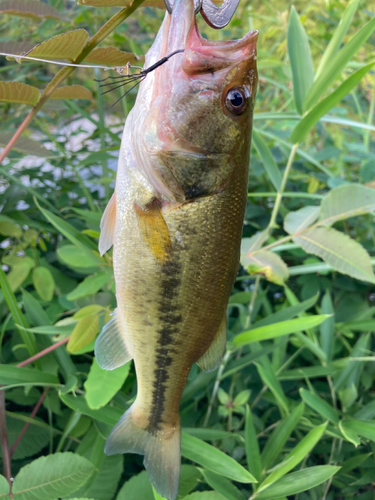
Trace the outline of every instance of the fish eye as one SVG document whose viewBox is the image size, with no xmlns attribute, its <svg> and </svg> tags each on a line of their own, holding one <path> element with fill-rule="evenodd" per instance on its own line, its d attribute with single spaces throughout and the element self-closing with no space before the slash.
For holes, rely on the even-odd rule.
<svg viewBox="0 0 375 500">
<path fill-rule="evenodd" d="M 225 99 L 225 103 L 226 107 L 232 114 L 239 115 L 246 109 L 247 101 L 244 89 L 240 87 L 235 87 L 227 91 Z"/>
</svg>

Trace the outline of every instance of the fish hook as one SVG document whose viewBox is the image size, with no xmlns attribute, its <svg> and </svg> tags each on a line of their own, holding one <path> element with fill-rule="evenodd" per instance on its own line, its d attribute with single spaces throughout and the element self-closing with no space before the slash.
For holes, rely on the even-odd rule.
<svg viewBox="0 0 375 500">
<path fill-rule="evenodd" d="M 211 0 L 194 0 L 195 8 L 195 15 L 200 12 L 208 25 L 215 29 L 222 29 L 230 22 L 238 6 L 240 0 L 224 0 L 224 1 L 221 7 L 216 6 Z M 170 15 L 172 13 L 173 7 L 170 0 L 164 0 L 167 9 Z"/>
</svg>

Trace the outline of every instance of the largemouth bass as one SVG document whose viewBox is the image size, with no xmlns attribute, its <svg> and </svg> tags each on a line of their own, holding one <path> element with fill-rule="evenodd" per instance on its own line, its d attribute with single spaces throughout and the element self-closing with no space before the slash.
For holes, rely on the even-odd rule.
<svg viewBox="0 0 375 500">
<path fill-rule="evenodd" d="M 120 153 L 115 192 L 103 216 L 99 247 L 101 255 L 113 245 L 113 260 L 116 285 L 117 309 L 97 339 L 95 353 L 101 368 L 112 370 L 133 358 L 137 375 L 138 391 L 136 400 L 113 429 L 105 445 L 107 455 L 131 452 L 145 455 L 144 462 L 151 482 L 159 494 L 171 500 L 177 497 L 180 468 L 180 430 L 179 401 L 192 364 L 196 362 L 204 370 L 213 370 L 219 365 L 226 345 L 226 308 L 238 268 L 240 243 L 246 200 L 253 107 L 257 85 L 256 56 L 257 32 L 249 32 L 241 41 L 209 42 L 201 37 L 195 20 L 193 0 L 176 0 L 172 15 L 167 14 L 152 47 L 147 54 L 145 66 L 149 67 L 172 52 L 184 49 L 147 76 L 141 84 L 135 105 L 126 121 Z"/>
</svg>

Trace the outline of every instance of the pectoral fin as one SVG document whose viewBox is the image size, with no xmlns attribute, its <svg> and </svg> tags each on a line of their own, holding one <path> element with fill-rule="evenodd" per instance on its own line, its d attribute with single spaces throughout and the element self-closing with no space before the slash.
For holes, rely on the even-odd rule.
<svg viewBox="0 0 375 500">
<path fill-rule="evenodd" d="M 227 318 L 225 314 L 221 323 L 218 331 L 212 343 L 208 349 L 205 353 L 197 362 L 198 366 L 203 370 L 207 372 L 214 370 L 219 366 L 225 350 L 227 337 Z"/>
<path fill-rule="evenodd" d="M 114 192 L 105 210 L 101 220 L 100 226 L 101 232 L 99 242 L 99 251 L 101 256 L 105 253 L 112 247 L 113 243 L 115 226 L 116 216 L 116 196 Z"/>
<path fill-rule="evenodd" d="M 115 309 L 109 322 L 105 324 L 95 343 L 95 353 L 96 359 L 100 367 L 105 370 L 112 370 L 121 366 L 130 360 L 132 357 L 126 345 L 124 332 L 119 323 L 119 319 L 117 309 Z"/>
<path fill-rule="evenodd" d="M 161 263 L 168 259 L 171 251 L 171 243 L 168 228 L 161 211 L 158 200 L 154 200 L 143 209 L 137 204 L 134 205 L 140 229 L 146 243 L 157 261 Z"/>
</svg>

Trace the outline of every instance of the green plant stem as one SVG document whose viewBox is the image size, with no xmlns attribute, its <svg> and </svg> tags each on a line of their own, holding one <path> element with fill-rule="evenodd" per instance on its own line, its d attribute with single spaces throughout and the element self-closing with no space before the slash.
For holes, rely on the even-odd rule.
<svg viewBox="0 0 375 500">
<path fill-rule="evenodd" d="M 284 192 L 282 197 L 293 198 L 304 198 L 317 199 L 321 200 L 325 197 L 322 195 L 309 193 L 299 192 L 301 193 L 295 192 Z M 276 198 L 278 194 L 279 193 L 273 192 L 256 192 L 254 193 L 248 193 L 248 197 L 251 198 L 275 197 Z"/>
<path fill-rule="evenodd" d="M 298 142 L 292 147 L 284 173 L 281 184 L 280 189 L 277 194 L 270 221 L 267 229 L 270 234 L 275 225 L 276 220 L 284 192 L 288 178 L 298 146 Z"/>
<path fill-rule="evenodd" d="M 17 130 L 12 138 L 6 146 L 0 156 L 0 164 L 2 163 L 24 131 L 29 125 L 56 88 L 71 74 L 75 71 L 75 67 L 63 67 L 46 87 L 38 103 L 31 110 Z M 141 5 L 144 0 L 134 0 L 129 6 L 123 9 L 112 17 L 92 38 L 73 63 L 80 64 L 92 51 L 95 48 L 115 29 Z"/>
</svg>

